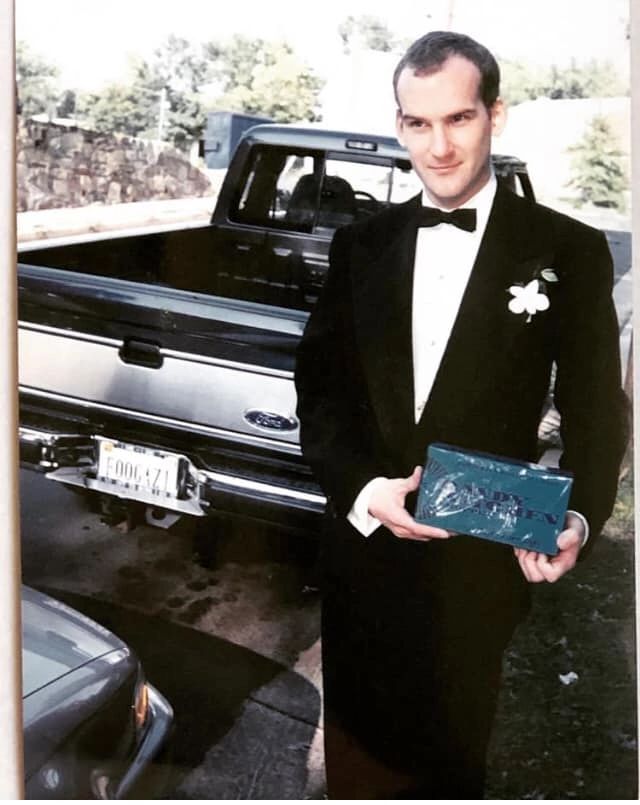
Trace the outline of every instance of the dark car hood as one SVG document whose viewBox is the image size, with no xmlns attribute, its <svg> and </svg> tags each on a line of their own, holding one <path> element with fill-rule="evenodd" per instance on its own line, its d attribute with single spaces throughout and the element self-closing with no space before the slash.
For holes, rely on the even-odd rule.
<svg viewBox="0 0 640 805">
<path fill-rule="evenodd" d="M 109 652 L 125 648 L 125 644 L 113 634 L 82 614 L 60 602 L 23 585 L 22 590 L 23 680 L 23 696 L 25 697 L 62 676 Z"/>
</svg>

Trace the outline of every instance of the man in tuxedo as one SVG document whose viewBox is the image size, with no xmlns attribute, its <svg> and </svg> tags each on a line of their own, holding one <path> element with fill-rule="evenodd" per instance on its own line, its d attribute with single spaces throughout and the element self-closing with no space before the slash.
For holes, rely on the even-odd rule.
<svg viewBox="0 0 640 805">
<path fill-rule="evenodd" d="M 496 705 L 503 651 L 529 606 L 529 583 L 556 581 L 574 566 L 587 541 L 590 549 L 613 506 L 626 435 L 625 397 L 621 389 L 617 321 L 611 298 L 613 265 L 603 233 L 516 195 L 496 182 L 490 159 L 491 137 L 502 130 L 506 113 L 499 97 L 499 69 L 491 53 L 468 36 L 432 31 L 411 46 L 396 68 L 397 132 L 424 187 L 421 196 L 335 233 L 326 283 L 299 346 L 296 378 L 302 447 L 328 498 L 324 539 L 322 628 L 326 759 L 329 796 L 336 798 L 482 798 L 487 744 Z M 569 507 L 555 558 L 419 524 L 411 517 L 427 444 L 437 441 L 527 461 L 537 460 L 537 430 L 554 363 L 556 367 L 555 402 L 561 414 L 564 450 L 560 464 L 575 475 Z"/>
</svg>

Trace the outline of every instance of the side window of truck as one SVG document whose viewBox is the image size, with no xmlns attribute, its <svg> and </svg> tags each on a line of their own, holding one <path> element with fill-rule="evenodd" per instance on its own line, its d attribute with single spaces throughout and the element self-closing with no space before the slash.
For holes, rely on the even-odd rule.
<svg viewBox="0 0 640 805">
<path fill-rule="evenodd" d="M 249 167 L 230 215 L 232 220 L 261 227 L 330 236 L 335 229 L 374 214 L 386 206 L 406 200 L 417 192 L 415 176 L 406 160 L 372 160 L 356 159 L 347 155 L 318 152 L 289 152 L 284 149 L 256 147 L 253 152 Z"/>
<path fill-rule="evenodd" d="M 292 153 L 279 149 L 258 147 L 253 150 L 251 160 L 236 203 L 230 211 L 231 220 L 268 228 L 297 229 L 304 232 L 311 232 L 317 204 L 314 177 L 320 182 L 322 177 L 322 155 L 302 152 Z"/>
</svg>

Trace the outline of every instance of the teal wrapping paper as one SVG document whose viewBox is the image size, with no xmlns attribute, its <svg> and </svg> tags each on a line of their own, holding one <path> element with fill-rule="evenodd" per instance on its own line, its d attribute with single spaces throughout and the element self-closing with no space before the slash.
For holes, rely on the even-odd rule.
<svg viewBox="0 0 640 805">
<path fill-rule="evenodd" d="M 425 467 L 421 481 L 415 515 L 417 522 L 550 555 L 558 554 L 557 537 L 563 528 L 572 482 L 572 474 L 557 469 L 488 454 L 470 451 L 439 443 L 428 446 Z"/>
</svg>

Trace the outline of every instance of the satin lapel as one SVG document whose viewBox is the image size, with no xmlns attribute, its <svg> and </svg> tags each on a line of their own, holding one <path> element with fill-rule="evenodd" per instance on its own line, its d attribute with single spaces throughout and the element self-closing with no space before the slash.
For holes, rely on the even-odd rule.
<svg viewBox="0 0 640 805">
<path fill-rule="evenodd" d="M 436 415 L 445 407 L 450 406 L 455 393 L 473 393 L 496 376 L 494 371 L 487 371 L 502 361 L 505 342 L 509 337 L 508 327 L 524 324 L 524 317 L 519 318 L 508 312 L 509 287 L 515 284 L 527 284 L 537 267 L 553 264 L 553 255 L 546 241 L 547 235 L 537 227 L 529 205 L 510 191 L 499 186 L 486 229 L 428 403 L 423 412 L 423 419 Z"/>
<path fill-rule="evenodd" d="M 413 425 L 413 376 L 411 310 L 416 228 L 414 212 L 419 202 L 419 196 L 389 213 L 389 220 L 382 223 L 367 243 L 359 243 L 354 254 L 353 267 L 354 286 L 353 291 L 356 335 L 373 406 L 382 432 L 388 440 L 401 440 Z"/>
</svg>

